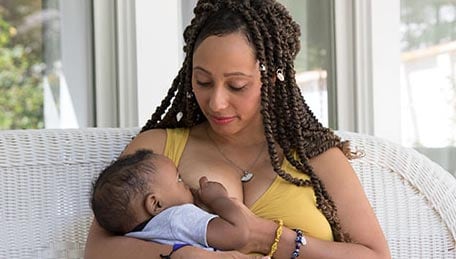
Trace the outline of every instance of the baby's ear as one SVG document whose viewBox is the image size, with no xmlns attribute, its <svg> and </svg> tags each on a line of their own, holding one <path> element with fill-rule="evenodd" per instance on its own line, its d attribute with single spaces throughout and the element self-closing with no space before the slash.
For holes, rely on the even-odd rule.
<svg viewBox="0 0 456 259">
<path fill-rule="evenodd" d="M 148 194 L 145 199 L 145 203 L 144 205 L 146 210 L 150 215 L 155 216 L 160 213 L 163 209 L 158 198 L 155 194 Z"/>
</svg>

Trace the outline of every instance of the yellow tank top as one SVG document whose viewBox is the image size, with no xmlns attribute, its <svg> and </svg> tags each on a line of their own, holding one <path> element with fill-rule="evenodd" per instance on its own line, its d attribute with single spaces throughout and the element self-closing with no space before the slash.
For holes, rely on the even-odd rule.
<svg viewBox="0 0 456 259">
<path fill-rule="evenodd" d="M 266 191 L 250 208 L 253 213 L 260 217 L 273 220 L 276 219 L 282 219 L 285 226 L 293 229 L 297 228 L 302 229 L 305 234 L 311 236 L 324 240 L 333 240 L 332 232 L 328 221 L 316 206 L 316 198 L 312 187 L 299 187 L 285 181 L 281 177 L 277 176 L 271 185 Z M 187 142 L 190 130 L 180 128 L 178 129 L 167 129 L 167 137 L 164 154 L 172 160 L 176 165 L 179 164 L 180 158 Z M 281 168 L 294 177 L 298 177 L 309 180 L 308 176 L 300 173 L 285 159 Z"/>
</svg>

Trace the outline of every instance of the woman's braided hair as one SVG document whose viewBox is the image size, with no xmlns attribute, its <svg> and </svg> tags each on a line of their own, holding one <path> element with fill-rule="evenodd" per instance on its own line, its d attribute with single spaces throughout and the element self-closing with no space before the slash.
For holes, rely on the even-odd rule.
<svg viewBox="0 0 456 259">
<path fill-rule="evenodd" d="M 343 142 L 329 129 L 324 127 L 318 121 L 305 102 L 295 80 L 294 60 L 300 49 L 300 29 L 298 24 L 294 22 L 285 7 L 273 0 L 199 0 L 194 10 L 195 15 L 190 24 L 184 31 L 185 47 L 184 45 L 185 60 L 167 95 L 150 119 L 142 129 L 144 131 L 155 128 L 170 128 L 191 127 L 201 123 L 206 120 L 197 103 L 195 98 L 192 94 L 191 77 L 192 73 L 192 58 L 195 48 L 206 38 L 213 35 L 219 36 L 241 31 L 246 37 L 253 48 L 260 64 L 264 65 L 266 69 L 261 71 L 261 99 L 263 122 L 265 134 L 268 144 L 268 149 L 274 170 L 281 178 L 298 186 L 312 186 L 316 196 L 317 206 L 330 223 L 336 241 L 351 242 L 349 235 L 342 231 L 335 205 L 322 183 L 309 164 L 309 159 L 322 153 L 332 147 L 339 147 L 349 159 L 352 154 L 348 146 L 348 142 Z M 309 176 L 309 180 L 295 178 L 282 170 L 279 155 L 275 147 L 275 143 L 279 144 L 282 149 L 287 160 L 301 172 Z M 285 80 L 281 81 L 275 79 L 277 69 L 282 69 Z M 181 112 L 183 116 L 180 120 L 176 119 L 177 114 Z"/>
</svg>

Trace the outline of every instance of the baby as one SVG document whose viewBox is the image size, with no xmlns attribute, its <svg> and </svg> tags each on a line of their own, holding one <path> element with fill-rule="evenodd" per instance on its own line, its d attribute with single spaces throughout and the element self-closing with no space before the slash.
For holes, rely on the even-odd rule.
<svg viewBox="0 0 456 259">
<path fill-rule="evenodd" d="M 103 228 L 114 233 L 175 246 L 190 245 L 208 249 L 231 250 L 238 250 L 247 244 L 248 234 L 248 228 L 247 223 L 251 213 L 241 202 L 228 197 L 227 191 L 220 183 L 208 181 L 206 177 L 202 177 L 199 182 L 200 186 L 196 196 L 215 214 L 208 213 L 194 204 L 194 197 L 191 190 L 181 179 L 173 162 L 165 156 L 154 153 L 148 150 L 140 150 L 133 154 L 119 158 L 103 170 L 93 186 L 91 202 L 91 206 L 97 221 Z"/>
</svg>

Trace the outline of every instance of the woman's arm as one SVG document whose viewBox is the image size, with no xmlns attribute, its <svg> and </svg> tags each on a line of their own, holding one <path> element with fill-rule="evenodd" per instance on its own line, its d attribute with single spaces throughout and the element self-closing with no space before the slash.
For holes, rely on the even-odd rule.
<svg viewBox="0 0 456 259">
<path fill-rule="evenodd" d="M 99 225 L 94 218 L 90 229 L 86 244 L 84 259 L 109 258 L 132 258 L 141 259 L 160 258 L 160 254 L 169 254 L 172 248 L 167 245 L 161 245 L 156 243 L 120 236 L 116 236 L 105 230 Z"/>
<path fill-rule="evenodd" d="M 172 247 L 167 245 L 163 245 L 148 241 L 120 236 L 115 236 L 105 230 L 94 220 L 92 224 L 86 244 L 84 259 L 111 258 L 109 259 L 123 258 L 148 259 L 160 259 L 160 254 L 166 255 L 170 254 Z M 172 259 L 250 259 L 261 259 L 265 257 L 259 255 L 249 255 L 243 254 L 237 251 L 227 251 L 213 252 L 190 246 L 186 246 L 176 251 L 172 254 Z"/>
</svg>

